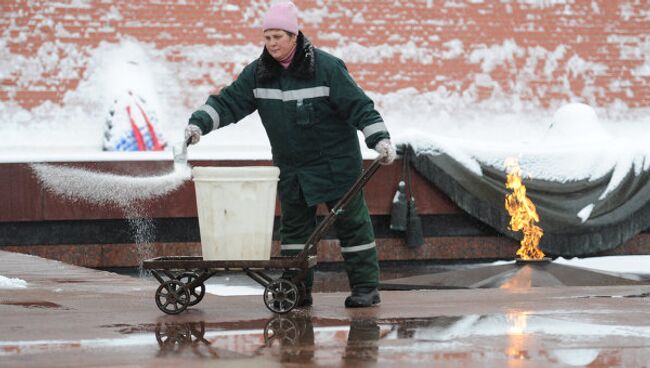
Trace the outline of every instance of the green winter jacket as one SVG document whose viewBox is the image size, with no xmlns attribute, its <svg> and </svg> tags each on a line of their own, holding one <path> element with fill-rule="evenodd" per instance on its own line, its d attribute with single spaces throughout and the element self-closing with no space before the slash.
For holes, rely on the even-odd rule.
<svg viewBox="0 0 650 368">
<path fill-rule="evenodd" d="M 204 134 L 238 121 L 257 110 L 270 140 L 274 164 L 280 168 L 279 195 L 281 201 L 297 201 L 301 189 L 309 206 L 341 198 L 362 172 L 362 162 L 357 134 L 357 129 L 363 132 L 367 146 L 372 149 L 379 140 L 390 137 L 379 113 L 375 110 L 373 102 L 354 81 L 341 60 L 313 46 L 303 34 L 299 32 L 296 52 L 289 68 L 285 70 L 265 49 L 260 57 L 247 66 L 233 83 L 221 90 L 218 95 L 211 95 L 205 104 L 192 114 L 189 123 L 199 126 Z"/>
</svg>

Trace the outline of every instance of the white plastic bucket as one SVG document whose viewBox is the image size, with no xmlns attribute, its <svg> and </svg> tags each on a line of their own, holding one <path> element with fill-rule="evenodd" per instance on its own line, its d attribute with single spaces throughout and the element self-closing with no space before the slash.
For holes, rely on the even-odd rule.
<svg viewBox="0 0 650 368">
<path fill-rule="evenodd" d="M 271 166 L 250 166 L 246 167 L 196 167 L 192 169 L 193 180 L 195 185 L 203 260 L 270 260 L 272 236 L 275 211 L 277 182 L 279 177 L 279 168 Z"/>
</svg>

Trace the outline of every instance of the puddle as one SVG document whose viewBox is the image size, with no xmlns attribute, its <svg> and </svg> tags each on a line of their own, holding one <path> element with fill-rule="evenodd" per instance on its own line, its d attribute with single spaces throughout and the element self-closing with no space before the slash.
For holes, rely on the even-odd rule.
<svg viewBox="0 0 650 368">
<path fill-rule="evenodd" d="M 404 319 L 379 319 L 370 317 L 346 319 L 312 318 L 308 311 L 295 311 L 268 319 L 222 322 L 197 320 L 191 321 L 168 317 L 162 318 L 159 323 L 143 324 L 114 324 L 100 326 L 121 333 L 121 337 L 74 340 L 12 341 L 0 341 L 0 356 L 62 351 L 95 351 L 102 349 L 113 352 L 138 347 L 139 351 L 152 358 L 211 359 L 253 359 L 262 365 L 264 361 L 310 365 L 337 366 L 344 362 L 352 364 L 376 363 L 391 366 L 413 363 L 428 365 L 481 366 L 525 366 L 530 364 L 544 366 L 571 365 L 610 366 L 614 362 L 620 366 L 643 366 L 650 358 L 650 326 L 593 322 L 593 318 L 580 311 L 554 311 L 538 312 L 513 309 L 505 313 Z"/>
<path fill-rule="evenodd" d="M 193 322 L 178 322 L 176 317 L 163 317 L 163 319 L 168 318 L 172 321 L 168 322 L 163 321 L 158 323 L 150 324 L 121 324 L 103 325 L 99 327 L 111 329 L 122 334 L 129 335 L 129 334 L 150 333 L 155 331 L 160 328 L 161 325 L 188 324 L 201 323 L 206 328 L 214 330 L 228 330 L 230 331 L 256 329 L 262 329 L 268 321 L 267 319 L 261 319 L 242 321 L 216 322 Z"/>
<path fill-rule="evenodd" d="M 175 356 L 216 359 L 261 357 L 275 361 L 323 365 L 338 364 L 342 361 L 377 362 L 400 364 L 407 362 L 453 361 L 482 366 L 487 355 L 495 366 L 502 366 L 511 361 L 533 361 L 564 365 L 602 363 L 611 362 L 613 357 L 629 351 L 625 348 L 612 348 L 611 339 L 616 339 L 618 346 L 626 346 L 635 358 L 637 353 L 650 359 L 650 349 L 636 350 L 650 339 L 650 327 L 602 324 L 580 320 L 580 313 L 548 313 L 537 314 L 530 311 L 513 310 L 505 314 L 457 316 L 443 316 L 430 318 L 400 319 L 355 318 L 348 320 L 312 318 L 306 312 L 295 312 L 265 320 L 246 321 L 230 323 L 197 321 L 187 322 L 162 322 L 157 324 L 121 329 L 122 333 L 141 333 L 148 330 L 158 345 L 160 356 Z"/>
<path fill-rule="evenodd" d="M 542 361 L 551 364 L 588 364 L 599 361 L 608 362 L 614 355 L 620 355 L 621 348 L 612 349 L 610 339 L 615 338 L 620 342 L 628 341 L 633 351 L 641 341 L 646 343 L 650 337 L 650 327 L 600 324 L 579 320 L 579 314 L 556 316 L 551 313 L 538 314 L 528 311 L 513 310 L 505 314 L 457 316 L 445 316 L 417 319 L 389 319 L 355 318 L 351 320 L 315 319 L 303 314 L 290 314 L 269 319 L 263 329 L 223 330 L 206 322 L 169 323 L 158 326 L 155 332 L 160 349 L 165 355 L 199 353 L 203 356 L 221 356 L 226 350 L 235 356 L 266 356 L 282 362 L 336 364 L 341 361 L 400 363 L 407 361 L 466 361 L 471 365 L 481 364 L 486 356 L 491 356 L 498 367 L 510 361 Z M 650 357 L 650 350 L 646 349 L 643 354 Z"/>
<path fill-rule="evenodd" d="M 70 310 L 70 308 L 64 307 L 61 305 L 52 302 L 44 301 L 14 301 L 16 302 L 8 301 L 2 301 L 0 304 L 4 305 L 19 306 L 30 309 L 53 309 L 66 310 Z"/>
</svg>

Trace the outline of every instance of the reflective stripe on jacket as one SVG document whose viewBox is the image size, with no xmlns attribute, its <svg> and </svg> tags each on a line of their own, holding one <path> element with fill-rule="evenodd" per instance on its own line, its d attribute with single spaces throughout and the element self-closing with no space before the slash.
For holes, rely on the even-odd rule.
<svg viewBox="0 0 650 368">
<path fill-rule="evenodd" d="M 205 104 L 192 114 L 189 123 L 198 125 L 205 133 L 237 122 L 257 109 L 270 141 L 274 163 L 281 171 L 278 189 L 281 201 L 292 200 L 301 189 L 308 204 L 312 205 L 340 198 L 360 175 L 362 162 L 356 130 L 363 132 L 368 147 L 372 149 L 379 140 L 390 137 L 380 114 L 375 110 L 373 102 L 354 81 L 341 60 L 312 46 L 308 39 L 300 33 L 298 37 L 298 48 L 289 69 L 283 69 L 264 48 L 262 56 L 247 66 L 233 83 L 221 90 L 219 94 L 210 96 Z"/>
</svg>

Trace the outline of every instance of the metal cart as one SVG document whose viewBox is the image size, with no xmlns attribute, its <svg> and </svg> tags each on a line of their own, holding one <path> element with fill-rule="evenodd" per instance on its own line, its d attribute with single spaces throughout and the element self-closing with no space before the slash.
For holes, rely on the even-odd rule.
<svg viewBox="0 0 650 368">
<path fill-rule="evenodd" d="M 242 271 L 252 279 L 265 287 L 263 298 L 265 306 L 273 312 L 281 314 L 289 312 L 302 301 L 306 293 L 304 281 L 310 269 L 317 264 L 316 246 L 333 224 L 337 217 L 374 174 L 380 166 L 379 162 L 380 158 L 376 158 L 341 199 L 318 225 L 306 242 L 302 252 L 294 257 L 273 257 L 269 260 L 235 260 L 223 261 L 217 260 L 205 261 L 200 257 L 183 256 L 175 257 L 159 257 L 143 261 L 143 268 L 149 270 L 160 284 L 155 293 L 155 302 L 160 310 L 168 314 L 178 314 L 201 301 L 205 294 L 205 281 L 219 272 Z M 266 273 L 272 270 L 283 270 L 285 275 L 293 275 L 290 277 L 281 277 L 274 279 Z"/>
</svg>

